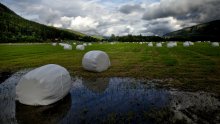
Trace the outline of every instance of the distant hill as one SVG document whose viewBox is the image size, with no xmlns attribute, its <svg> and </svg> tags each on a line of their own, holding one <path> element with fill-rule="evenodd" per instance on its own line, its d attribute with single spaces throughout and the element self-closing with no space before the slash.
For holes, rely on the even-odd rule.
<svg viewBox="0 0 220 124">
<path fill-rule="evenodd" d="M 96 38 L 100 40 L 106 39 L 102 36 L 100 35 L 93 35 L 90 37 Z"/>
<path fill-rule="evenodd" d="M 80 32 L 68 29 L 61 28 L 57 28 L 59 29 L 73 33 L 83 37 L 86 36 L 87 36 L 87 35 Z"/>
<path fill-rule="evenodd" d="M 86 37 L 86 35 L 79 32 L 69 30 L 65 29 L 60 29 L 53 27 L 48 26 L 31 21 L 25 19 L 21 17 L 11 10 L 2 4 L 0 2 L 0 43 L 3 42 L 36 42 L 53 41 L 58 39 L 75 40 L 82 40 L 85 35 Z"/>
<path fill-rule="evenodd" d="M 169 33 L 164 35 L 164 37 L 172 39 L 176 39 L 191 40 L 220 40 L 220 20 L 216 20 L 214 21 L 210 21 L 212 22 L 205 23 L 190 27 L 186 28 L 176 31 Z"/>
</svg>

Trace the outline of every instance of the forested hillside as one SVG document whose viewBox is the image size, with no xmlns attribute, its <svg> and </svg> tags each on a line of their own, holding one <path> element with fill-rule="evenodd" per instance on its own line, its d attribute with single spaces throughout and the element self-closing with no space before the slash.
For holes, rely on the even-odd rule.
<svg viewBox="0 0 220 124">
<path fill-rule="evenodd" d="M 48 26 L 31 21 L 25 19 L 19 16 L 8 8 L 2 4 L 0 2 L 0 42 L 39 42 L 52 41 L 64 39 L 73 40 L 82 40 L 84 36 L 80 33 L 74 31 L 70 31 L 62 29 L 56 29 L 58 28 Z"/>
<path fill-rule="evenodd" d="M 206 23 L 200 24 L 195 26 L 189 27 L 176 31 L 169 33 L 165 35 L 164 36 L 171 39 L 194 40 L 207 40 L 218 41 L 220 38 L 220 20 L 217 20 Z"/>
</svg>

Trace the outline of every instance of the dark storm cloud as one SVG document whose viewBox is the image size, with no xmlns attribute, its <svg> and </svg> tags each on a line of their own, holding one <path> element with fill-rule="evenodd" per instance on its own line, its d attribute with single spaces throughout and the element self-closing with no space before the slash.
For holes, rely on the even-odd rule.
<svg viewBox="0 0 220 124">
<path fill-rule="evenodd" d="M 124 5 L 120 7 L 119 10 L 121 12 L 125 14 L 129 14 L 133 12 L 139 11 L 143 11 L 144 9 L 139 5 Z"/>
<path fill-rule="evenodd" d="M 173 30 L 169 25 L 165 25 L 159 24 L 160 25 L 152 26 L 147 27 L 147 31 L 146 29 L 147 32 L 152 32 L 154 34 L 161 36 L 169 32 L 172 32 Z"/>
<path fill-rule="evenodd" d="M 80 5 L 81 2 L 77 1 L 73 1 L 67 0 L 68 1 L 56 0 L 8 0 L 10 1 L 6 1 L 6 5 L 20 15 L 24 17 L 30 17 L 30 15 L 35 18 L 30 18 L 31 20 L 35 20 L 41 23 L 46 24 L 56 22 L 60 17 L 65 16 L 73 17 L 76 16 L 85 16 L 86 14 L 86 13 L 82 11 L 82 9 Z"/>
<path fill-rule="evenodd" d="M 174 17 L 178 19 L 179 20 L 192 20 L 190 21 L 201 23 L 199 22 L 204 22 L 217 19 L 220 19 L 220 12 L 219 14 L 220 6 L 220 0 L 183 0 L 179 1 L 171 0 L 161 0 L 161 2 L 151 6 L 149 6 L 143 16 L 143 19 L 146 20 L 150 20 L 160 18 L 170 17 Z"/>
<path fill-rule="evenodd" d="M 150 32 L 157 35 L 161 36 L 169 32 L 176 30 L 172 23 L 168 20 L 170 19 L 164 19 L 162 20 L 153 20 L 148 22 L 144 25 L 145 29 L 140 31 L 142 32 L 140 33 Z M 173 18 L 169 18 L 171 19 Z"/>
</svg>

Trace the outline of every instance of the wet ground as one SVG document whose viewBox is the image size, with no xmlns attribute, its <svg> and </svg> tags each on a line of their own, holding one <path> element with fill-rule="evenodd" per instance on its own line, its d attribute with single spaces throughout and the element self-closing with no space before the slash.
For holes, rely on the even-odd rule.
<svg viewBox="0 0 220 124">
<path fill-rule="evenodd" d="M 72 77 L 72 87 L 70 93 L 62 100 L 52 105 L 41 107 L 35 107 L 23 105 L 15 101 L 15 87 L 22 76 L 30 70 L 24 70 L 14 74 L 2 83 L 0 83 L 0 124 L 12 124 L 16 123 L 35 124 L 48 124 L 59 123 L 63 124 L 74 123 L 144 123 L 214 123 L 220 123 L 220 104 L 219 97 L 214 94 L 200 91 L 201 92 L 188 92 L 160 86 L 161 80 L 149 80 L 129 78 L 121 78 L 117 77 L 107 78 L 85 79 L 77 77 Z"/>
<path fill-rule="evenodd" d="M 10 72 L 0 72 L 0 84 L 3 82 L 13 74 Z"/>
</svg>

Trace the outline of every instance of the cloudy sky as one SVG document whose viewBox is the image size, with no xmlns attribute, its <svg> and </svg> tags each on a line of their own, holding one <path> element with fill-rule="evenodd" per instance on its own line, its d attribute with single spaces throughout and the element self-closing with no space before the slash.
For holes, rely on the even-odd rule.
<svg viewBox="0 0 220 124">
<path fill-rule="evenodd" d="M 110 36 L 111 34 L 120 35 L 125 35 L 129 34 L 138 35 L 140 34 L 145 35 L 158 35 L 160 36 L 166 33 L 197 24 L 214 20 L 220 19 L 220 0 L 0 0 L 3 4 L 7 6 L 21 16 L 28 19 L 41 23 L 52 26 L 66 28 L 82 32 L 87 34 L 94 35 L 99 35 Z"/>
</svg>

